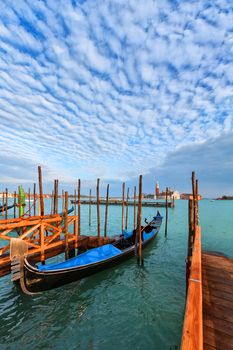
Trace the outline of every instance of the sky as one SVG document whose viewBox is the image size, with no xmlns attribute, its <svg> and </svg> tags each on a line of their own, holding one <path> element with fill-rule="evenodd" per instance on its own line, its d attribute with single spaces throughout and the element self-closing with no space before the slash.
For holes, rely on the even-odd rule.
<svg viewBox="0 0 233 350">
<path fill-rule="evenodd" d="M 183 192 L 191 192 L 191 171 L 195 170 L 198 176 L 200 192 L 207 197 L 233 193 L 233 2 L 225 0 L 205 1 L 104 0 L 100 1 L 38 0 L 0 1 L 0 121 L 1 125 L 0 140 L 0 191 L 6 186 L 10 189 L 21 183 L 26 187 L 37 181 L 37 166 L 42 165 L 45 190 L 50 191 L 53 179 L 58 178 L 65 190 L 73 188 L 78 178 L 82 180 L 83 191 L 95 186 L 97 176 L 101 179 L 102 192 L 108 182 L 113 195 L 117 194 L 124 180 L 130 187 L 138 182 L 138 175 L 143 174 L 143 192 L 152 192 L 158 179 L 161 188 L 168 186 Z"/>
</svg>

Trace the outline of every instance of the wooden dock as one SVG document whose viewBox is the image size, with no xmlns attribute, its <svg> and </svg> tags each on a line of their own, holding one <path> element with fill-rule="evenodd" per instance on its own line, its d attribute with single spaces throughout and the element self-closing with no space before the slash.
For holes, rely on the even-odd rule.
<svg viewBox="0 0 233 350">
<path fill-rule="evenodd" d="M 233 259 L 211 252 L 202 252 L 202 286 L 203 308 L 203 349 L 233 349 Z"/>
<path fill-rule="evenodd" d="M 197 220 L 195 225 L 191 214 L 189 216 L 189 226 L 191 229 L 189 233 L 188 254 L 186 264 L 187 290 L 186 305 L 181 346 L 181 350 L 212 350 L 216 349 L 233 350 L 233 259 L 225 256 L 220 253 L 202 251 L 201 242 L 201 229 Z M 194 217 L 198 218 L 198 210 L 196 206 L 196 212 Z M 188 205 L 191 209 L 193 205 Z"/>
<path fill-rule="evenodd" d="M 166 207 L 166 202 L 156 202 L 142 201 L 142 206 L 145 207 Z M 120 200 L 115 200 L 109 199 L 108 204 L 110 206 L 122 206 L 122 201 Z M 80 201 L 82 205 L 97 205 L 97 200 L 91 200 L 91 202 L 88 200 L 81 199 Z M 174 208 L 174 201 L 168 201 L 167 203 L 167 207 L 170 208 Z M 134 202 L 130 201 L 129 202 L 125 201 L 124 200 L 124 205 L 130 206 L 134 206 Z M 102 199 L 100 199 L 99 202 L 100 205 L 106 205 L 106 200 Z M 71 203 L 74 204 L 78 204 L 78 201 L 76 200 L 71 200 Z"/>
</svg>

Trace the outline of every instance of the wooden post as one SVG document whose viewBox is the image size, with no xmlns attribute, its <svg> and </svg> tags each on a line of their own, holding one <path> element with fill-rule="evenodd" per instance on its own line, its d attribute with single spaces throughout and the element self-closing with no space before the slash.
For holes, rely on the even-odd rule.
<svg viewBox="0 0 233 350">
<path fill-rule="evenodd" d="M 187 256 L 186 263 L 186 294 L 188 290 L 188 283 L 190 272 L 191 261 L 192 257 L 193 241 L 193 200 L 191 199 L 189 199 L 188 210 L 188 221 L 189 225 L 188 240 Z"/>
<path fill-rule="evenodd" d="M 89 226 L 91 226 L 91 190 L 90 188 L 89 201 Z"/>
<path fill-rule="evenodd" d="M 20 186 L 18 186 L 18 217 L 22 216 L 21 215 L 20 210 L 21 212 L 21 199 L 20 190 Z"/>
<path fill-rule="evenodd" d="M 53 206 L 54 202 L 54 192 L 52 189 L 51 200 L 51 214 L 53 214 L 54 210 Z"/>
<path fill-rule="evenodd" d="M 96 195 L 97 199 L 97 225 L 98 241 L 98 245 L 100 245 L 100 207 L 99 192 L 99 181 L 100 181 L 98 177 L 97 182 L 97 186 L 96 191 L 97 197 Z"/>
<path fill-rule="evenodd" d="M 140 175 L 139 180 L 139 190 L 138 203 L 138 207 L 137 224 L 137 237 L 138 237 L 137 241 L 139 242 L 138 259 L 138 263 L 139 265 L 143 265 L 142 252 L 142 241 L 141 224 L 141 220 L 142 202 L 142 175 Z"/>
<path fill-rule="evenodd" d="M 58 181 L 56 178 L 54 181 L 54 214 L 57 214 L 58 212 Z"/>
<path fill-rule="evenodd" d="M 40 232 L 40 240 L 41 256 L 41 260 L 43 266 L 45 263 L 44 248 L 44 223 L 45 222 L 41 221 Z"/>
<path fill-rule="evenodd" d="M 4 203 L 6 203 L 5 218 L 6 220 L 8 217 L 8 208 L 7 210 L 8 204 L 8 190 L 6 187 L 6 193 L 5 191 L 6 195 L 6 202 Z"/>
<path fill-rule="evenodd" d="M 125 184 L 123 181 L 122 188 L 122 234 L 124 230 L 124 203 L 125 189 Z"/>
<path fill-rule="evenodd" d="M 77 202 L 76 204 L 77 198 L 77 192 L 75 187 L 74 194 L 74 212 L 76 216 L 77 212 Z"/>
<path fill-rule="evenodd" d="M 136 222 L 137 224 L 136 215 L 136 186 L 134 186 L 134 229 L 136 229 Z"/>
<path fill-rule="evenodd" d="M 104 237 L 106 237 L 107 233 L 107 226 L 108 214 L 108 210 L 109 194 L 109 183 L 107 186 L 106 201 L 105 216 L 105 222 L 104 233 Z"/>
<path fill-rule="evenodd" d="M 64 190 L 62 190 L 62 213 L 64 210 Z"/>
<path fill-rule="evenodd" d="M 64 215 L 64 226 L 65 242 L 65 259 L 67 260 L 69 257 L 68 235 L 68 193 L 66 190 L 65 194 L 65 198 Z"/>
<path fill-rule="evenodd" d="M 196 197 L 195 180 L 195 173 L 196 172 L 192 171 L 192 190 L 193 206 L 193 221 L 194 225 L 193 229 L 194 233 L 194 238 L 195 240 L 196 224 Z"/>
<path fill-rule="evenodd" d="M 128 208 L 129 194 L 129 186 L 127 190 L 126 205 L 126 216 L 125 229 L 127 232 L 128 226 Z"/>
<path fill-rule="evenodd" d="M 4 206 L 5 198 L 5 194 L 3 191 L 2 198 L 2 216 L 4 216 Z"/>
<path fill-rule="evenodd" d="M 199 192 L 198 187 L 198 179 L 196 179 L 196 184 L 195 188 L 196 192 L 196 197 L 195 195 L 196 199 L 195 198 L 196 206 L 196 226 L 198 226 L 199 222 L 199 213 L 198 198 L 198 190 Z"/>
<path fill-rule="evenodd" d="M 31 198 L 30 191 L 30 187 L 29 187 L 28 191 L 29 199 L 28 197 L 29 201 L 28 204 L 29 202 L 29 218 L 31 215 Z"/>
<path fill-rule="evenodd" d="M 16 191 L 14 191 L 14 218 L 16 218 Z"/>
<path fill-rule="evenodd" d="M 41 216 L 44 216 L 44 203 L 43 192 L 42 177 L 42 173 L 41 166 L 38 166 L 38 175 L 39 183 L 40 199 L 40 204 L 41 212 Z"/>
<path fill-rule="evenodd" d="M 34 205 L 33 203 L 34 212 L 35 213 L 33 213 L 35 217 L 36 215 L 36 183 L 34 183 L 33 196 Z"/>
<path fill-rule="evenodd" d="M 165 229 L 165 237 L 167 237 L 167 231 L 168 217 L 168 189 L 166 186 L 166 214 Z"/>
<path fill-rule="evenodd" d="M 78 234 L 80 237 L 81 233 L 81 181 L 82 180 L 78 179 Z"/>
</svg>

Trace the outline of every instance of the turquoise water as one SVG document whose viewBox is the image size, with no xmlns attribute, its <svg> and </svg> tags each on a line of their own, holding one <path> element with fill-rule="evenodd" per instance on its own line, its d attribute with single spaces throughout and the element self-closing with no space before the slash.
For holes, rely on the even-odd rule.
<svg viewBox="0 0 233 350">
<path fill-rule="evenodd" d="M 125 349 L 174 349 L 179 348 L 182 328 L 185 294 L 185 262 L 187 242 L 187 201 L 177 201 L 174 209 L 169 209 L 169 218 L 168 237 L 164 238 L 164 223 L 157 239 L 144 252 L 144 268 L 138 268 L 135 257 L 118 266 L 72 284 L 31 297 L 22 295 L 10 281 L 9 275 L 0 279 L 0 349 L 99 349 L 104 350 Z M 203 200 L 199 203 L 203 245 L 204 249 L 220 251 L 233 257 L 233 202 Z M 121 225 L 121 207 L 109 207 L 109 235 L 120 233 Z M 82 233 L 86 234 L 90 231 L 88 224 L 88 206 L 82 206 Z M 143 208 L 143 217 L 151 218 L 155 211 L 151 208 Z M 92 234 L 96 234 L 96 221 L 94 206 L 91 230 Z M 132 224 L 133 214 L 133 208 L 129 207 L 129 215 Z M 101 207 L 102 223 L 104 215 L 104 207 Z M 160 213 L 165 215 L 165 210 L 161 207 Z M 46 205 L 50 206 L 49 200 Z"/>
</svg>

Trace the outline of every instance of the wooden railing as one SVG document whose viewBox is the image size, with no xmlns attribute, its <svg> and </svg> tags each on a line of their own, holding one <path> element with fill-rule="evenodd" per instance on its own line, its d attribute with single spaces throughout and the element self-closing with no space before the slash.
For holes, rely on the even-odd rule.
<svg viewBox="0 0 233 350">
<path fill-rule="evenodd" d="M 193 247 L 192 252 L 192 257 L 190 270 L 188 282 L 188 290 L 186 302 L 186 306 L 184 322 L 183 331 L 182 337 L 181 350 L 203 350 L 203 323 L 202 292 L 202 278 L 201 255 L 201 231 L 200 226 L 196 226 L 195 230 Z"/>
<path fill-rule="evenodd" d="M 70 239 L 76 243 L 77 243 L 78 234 L 77 229 L 77 216 L 68 216 L 67 221 L 66 230 L 65 227 L 63 217 L 57 214 L 52 215 L 42 216 L 37 216 L 28 218 L 24 218 L 4 220 L 0 220 L 0 239 L 3 240 L 8 241 L 9 243 L 3 247 L 0 248 L 0 257 L 8 253 L 10 249 L 10 241 L 12 236 L 12 233 L 17 232 L 19 238 L 25 241 L 29 249 L 33 250 L 33 252 L 40 252 L 42 261 L 44 258 L 44 251 L 55 242 L 62 239 L 63 241 L 66 236 L 68 244 Z M 70 233 L 68 230 L 69 225 L 74 223 L 74 232 Z"/>
</svg>

